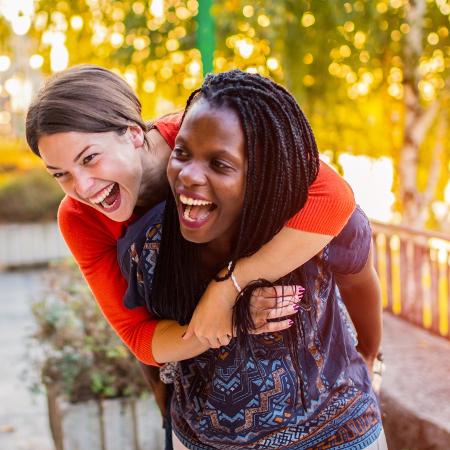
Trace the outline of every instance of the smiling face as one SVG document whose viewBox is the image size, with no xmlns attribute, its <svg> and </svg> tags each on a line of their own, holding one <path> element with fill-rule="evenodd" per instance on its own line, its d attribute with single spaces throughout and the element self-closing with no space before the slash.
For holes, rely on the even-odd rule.
<svg viewBox="0 0 450 450">
<path fill-rule="evenodd" d="M 69 196 L 96 209 L 115 221 L 126 221 L 131 215 L 139 198 L 142 182 L 143 166 L 142 161 L 143 131 L 138 127 L 129 127 L 124 135 L 120 135 L 116 132 L 96 133 L 64 132 L 42 136 L 38 143 L 40 154 L 50 174 L 54 176 L 65 193 Z"/>
<path fill-rule="evenodd" d="M 195 243 L 208 243 L 209 247 L 221 252 L 229 250 L 244 203 L 246 167 L 244 136 L 238 115 L 232 110 L 226 107 L 211 107 L 207 101 L 200 99 L 187 112 L 175 142 L 175 147 L 170 157 L 167 172 L 169 182 L 177 204 L 181 231 L 184 238 Z"/>
</svg>

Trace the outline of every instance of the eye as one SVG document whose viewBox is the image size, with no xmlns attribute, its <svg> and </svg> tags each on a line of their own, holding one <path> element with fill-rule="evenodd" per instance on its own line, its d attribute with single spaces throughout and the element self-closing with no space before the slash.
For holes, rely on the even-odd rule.
<svg viewBox="0 0 450 450">
<path fill-rule="evenodd" d="M 172 152 L 172 157 L 173 157 L 177 159 L 184 160 L 188 158 L 189 156 L 188 152 L 180 147 L 175 147 Z"/>
<path fill-rule="evenodd" d="M 94 160 L 97 155 L 98 155 L 97 153 L 93 153 L 93 154 L 88 155 L 83 158 L 82 163 L 83 165 L 87 165 L 88 164 L 93 160 Z"/>
<path fill-rule="evenodd" d="M 55 179 L 60 179 L 66 175 L 66 172 L 59 172 L 51 174 Z"/>
<path fill-rule="evenodd" d="M 217 169 L 222 170 L 228 170 L 233 168 L 227 163 L 221 160 L 215 159 L 212 161 L 212 165 Z"/>
</svg>

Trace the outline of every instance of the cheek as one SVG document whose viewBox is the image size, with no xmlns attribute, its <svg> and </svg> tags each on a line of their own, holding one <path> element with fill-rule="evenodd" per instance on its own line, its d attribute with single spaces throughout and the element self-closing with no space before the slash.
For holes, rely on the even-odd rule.
<svg viewBox="0 0 450 450">
<path fill-rule="evenodd" d="M 175 161 L 176 160 L 170 159 L 169 160 L 166 171 L 167 175 L 168 181 L 172 187 L 180 171 L 180 164 Z"/>
<path fill-rule="evenodd" d="M 245 176 L 243 175 L 239 177 L 238 183 L 237 183 L 235 192 L 236 202 L 239 206 L 241 209 L 244 202 L 245 194 Z"/>
</svg>

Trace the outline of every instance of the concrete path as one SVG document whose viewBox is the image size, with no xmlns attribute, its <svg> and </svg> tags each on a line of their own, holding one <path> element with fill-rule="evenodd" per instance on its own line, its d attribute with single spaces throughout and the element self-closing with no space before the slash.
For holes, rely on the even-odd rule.
<svg viewBox="0 0 450 450">
<path fill-rule="evenodd" d="M 28 383 L 23 376 L 24 371 L 29 368 L 27 362 L 27 338 L 31 333 L 33 323 L 30 310 L 32 296 L 39 292 L 41 271 L 34 270 L 21 272 L 0 272 L 0 409 L 0 450 L 52 450 L 53 446 L 48 428 L 46 399 L 44 395 L 33 396 L 28 389 Z"/>
<path fill-rule="evenodd" d="M 386 369 L 382 387 L 383 419 L 390 450 L 450 450 L 450 341 L 434 336 L 385 313 L 384 346 Z M 43 270 L 15 272 L 0 272 L 0 424 L 0 450 L 52 450 L 53 446 L 48 428 L 46 399 L 44 395 L 33 396 L 28 389 L 27 382 L 23 380 L 23 373 L 27 368 L 27 336 L 31 335 L 33 322 L 30 311 L 31 299 L 39 293 Z"/>
<path fill-rule="evenodd" d="M 386 313 L 384 319 L 384 351 L 386 366 L 382 387 L 382 403 L 384 415 L 383 421 L 390 450 L 450 450 L 450 341 L 433 335 Z"/>
</svg>

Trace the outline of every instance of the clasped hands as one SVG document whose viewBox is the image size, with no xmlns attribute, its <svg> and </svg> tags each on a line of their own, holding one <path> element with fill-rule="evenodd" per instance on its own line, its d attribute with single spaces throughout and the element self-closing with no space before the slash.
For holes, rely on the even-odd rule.
<svg viewBox="0 0 450 450">
<path fill-rule="evenodd" d="M 233 307 L 236 301 L 237 293 L 230 279 L 222 282 L 211 282 L 197 305 L 183 339 L 188 339 L 194 336 L 203 344 L 211 348 L 218 348 L 228 344 L 234 335 L 232 327 L 232 319 Z M 280 331 L 289 328 L 294 322 L 288 317 L 298 313 L 305 289 L 298 285 L 289 285 L 287 286 L 261 287 L 254 290 L 250 301 L 250 309 L 254 324 L 254 329 L 249 332 L 252 334 L 257 334 Z M 275 321 L 271 319 L 284 319 Z"/>
</svg>

